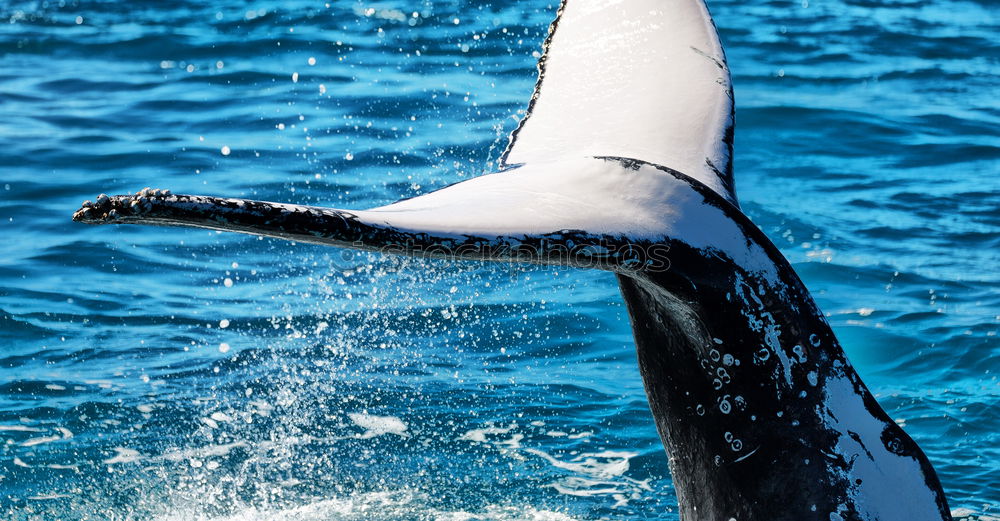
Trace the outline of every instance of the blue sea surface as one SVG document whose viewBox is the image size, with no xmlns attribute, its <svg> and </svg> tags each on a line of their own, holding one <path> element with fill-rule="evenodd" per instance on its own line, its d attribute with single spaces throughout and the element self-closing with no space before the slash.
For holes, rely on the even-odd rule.
<svg viewBox="0 0 1000 521">
<path fill-rule="evenodd" d="M 668 467 L 640 382 L 628 318 L 612 275 L 597 271 L 409 260 L 205 230 L 77 225 L 69 219 L 82 200 L 151 187 L 193 193 L 354 208 L 384 204 L 491 171 L 532 92 L 541 46 L 557 2 L 422 2 L 6 0 L 0 6 L 0 520 L 514 520 L 679 519 Z M 938 472 L 954 513 L 963 519 L 1000 519 L 1000 9 L 990 0 L 711 0 L 732 72 L 737 102 L 736 185 L 744 210 L 789 258 L 824 310 L 854 364 L 887 412 L 922 446 Z"/>
</svg>

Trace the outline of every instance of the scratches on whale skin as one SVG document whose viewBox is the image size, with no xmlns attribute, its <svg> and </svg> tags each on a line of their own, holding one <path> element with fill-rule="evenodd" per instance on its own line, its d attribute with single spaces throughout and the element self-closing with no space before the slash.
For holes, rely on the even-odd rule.
<svg viewBox="0 0 1000 521">
<path fill-rule="evenodd" d="M 760 446 L 758 446 L 751 451 L 739 457 L 731 462 L 732 463 L 738 463 L 743 461 L 747 459 L 756 453 L 760 448 Z"/>
<path fill-rule="evenodd" d="M 727 190 L 734 191 L 735 189 L 734 182 L 731 170 L 732 170 L 732 166 L 731 161 L 727 166 L 728 173 L 722 172 L 714 163 L 710 158 L 706 157 L 705 160 L 706 164 L 719 178 Z M 731 141 L 733 134 L 731 125 L 726 134 Z M 728 142 L 731 148 L 731 142 Z"/>
<path fill-rule="evenodd" d="M 720 70 L 724 71 L 728 74 L 729 70 L 728 67 L 723 60 L 721 60 L 704 51 L 693 46 L 689 47 L 697 54 L 712 61 Z"/>
</svg>

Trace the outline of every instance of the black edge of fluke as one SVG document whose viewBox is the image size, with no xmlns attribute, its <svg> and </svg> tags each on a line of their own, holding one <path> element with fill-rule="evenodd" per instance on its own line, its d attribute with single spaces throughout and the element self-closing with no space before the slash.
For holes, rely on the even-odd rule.
<svg viewBox="0 0 1000 521">
<path fill-rule="evenodd" d="M 519 121 L 517 126 L 511 133 L 506 147 L 501 155 L 498 164 L 501 169 L 505 169 L 508 167 L 507 160 L 514 147 L 519 133 L 529 118 L 540 94 L 545 75 L 546 64 L 548 57 L 549 49 L 565 9 L 567 0 L 561 0 L 554 19 L 549 26 L 547 36 L 543 43 L 543 52 L 537 63 L 538 75 L 534 88 L 523 118 Z"/>
<path fill-rule="evenodd" d="M 72 217 L 73 221 L 89 224 L 108 224 L 128 220 L 129 217 L 138 218 L 153 211 L 153 203 L 157 200 L 162 200 L 174 195 L 168 190 L 146 188 L 133 195 L 123 195 L 109 196 L 103 193 L 98 196 L 95 201 L 85 200 Z"/>
<path fill-rule="evenodd" d="M 369 249 L 359 242 L 364 236 L 364 228 L 350 212 L 334 209 L 242 199 L 223 198 L 207 196 L 174 194 L 167 190 L 158 190 L 146 188 L 135 194 L 109 196 L 102 194 L 94 201 L 85 201 L 72 217 L 74 221 L 86 224 L 135 224 L 191 227 L 251 234 L 322 245 L 350 247 L 357 249 Z"/>
</svg>

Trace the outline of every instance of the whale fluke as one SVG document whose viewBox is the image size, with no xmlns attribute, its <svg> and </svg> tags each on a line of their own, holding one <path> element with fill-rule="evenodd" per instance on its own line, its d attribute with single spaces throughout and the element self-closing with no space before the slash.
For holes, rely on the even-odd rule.
<svg viewBox="0 0 1000 521">
<path fill-rule="evenodd" d="M 704 2 L 692 0 L 618 0 L 610 1 L 563 1 L 545 43 L 536 86 L 527 110 L 501 158 L 501 165 L 529 163 L 567 157 L 594 156 L 628 157 L 670 167 L 692 177 L 730 201 L 736 203 L 731 162 L 734 130 L 734 104 L 729 71 L 716 29 Z"/>
<path fill-rule="evenodd" d="M 532 102 L 499 162 L 502 170 L 382 207 L 359 211 L 171 193 L 155 190 L 88 201 L 72 217 L 79 222 L 189 226 L 270 236 L 303 242 L 416 256 L 567 265 L 615 272 L 631 318 L 640 369 L 654 419 L 668 454 L 683 521 L 927 521 L 951 519 L 945 496 L 932 465 L 914 441 L 881 409 L 846 357 L 828 323 L 786 258 L 739 209 L 732 181 L 733 97 L 724 55 L 706 6 L 699 0 L 564 0 L 550 29 Z"/>
<path fill-rule="evenodd" d="M 308 243 L 437 258 L 529 262 L 615 270 L 666 269 L 666 248 L 657 247 L 675 238 L 728 253 L 746 264 L 767 264 L 765 257 L 740 241 L 742 232 L 719 207 L 732 207 L 727 201 L 706 202 L 717 197 L 712 190 L 673 169 L 624 158 L 578 158 L 513 167 L 501 173 L 477 177 L 424 195 L 369 210 L 347 210 L 260 201 L 177 194 L 159 190 L 144 189 L 133 195 L 100 196 L 95 202 L 86 201 L 72 219 L 89 224 L 141 224 L 195 227 L 262 235 Z"/>
</svg>

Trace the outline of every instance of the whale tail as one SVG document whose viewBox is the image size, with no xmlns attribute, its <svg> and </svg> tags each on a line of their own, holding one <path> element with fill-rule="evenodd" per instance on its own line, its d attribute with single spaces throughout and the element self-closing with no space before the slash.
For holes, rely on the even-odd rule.
<svg viewBox="0 0 1000 521">
<path fill-rule="evenodd" d="M 670 458 L 683 519 L 796 520 L 910 520 L 951 519 L 933 468 L 918 447 L 881 409 L 851 367 L 822 314 L 786 260 L 738 208 L 732 177 L 733 97 L 723 51 L 708 11 L 701 0 L 564 0 L 551 27 L 539 65 L 539 79 L 527 111 L 500 160 L 501 172 L 474 178 L 425 195 L 369 210 L 348 210 L 150 191 L 87 201 L 73 219 L 90 224 L 122 223 L 188 226 L 272 236 L 297 241 L 418 256 L 541 263 L 604 269 L 616 272 L 628 306 L 650 406 Z"/>
<path fill-rule="evenodd" d="M 143 224 L 196 227 L 269 236 L 309 243 L 416 256 L 456 259 L 529 262 L 629 272 L 668 268 L 665 244 L 675 237 L 706 247 L 742 250 L 732 255 L 750 263 L 753 253 L 732 238 L 742 233 L 726 213 L 739 211 L 702 184 L 672 169 L 625 158 L 585 157 L 511 167 L 501 173 L 481 176 L 431 193 L 368 210 L 346 210 L 248 200 L 173 194 L 165 191 L 145 189 L 134 195 L 102 196 L 95 202 L 86 201 L 73 220 L 91 224 Z"/>
<path fill-rule="evenodd" d="M 705 4 L 699 0 L 644 0 L 610 1 L 562 1 L 545 42 L 537 83 L 524 118 L 513 132 L 500 160 L 500 173 L 478 177 L 423 196 L 364 211 L 338 210 L 191 196 L 163 196 L 151 191 L 86 204 L 73 218 L 88 223 L 112 222 L 191 226 L 283 237 L 305 242 L 433 256 L 563 263 L 592 267 L 602 244 L 653 243 L 678 234 L 698 235 L 701 247 L 716 241 L 711 230 L 678 229 L 692 226 L 685 205 L 716 197 L 695 193 L 691 186 L 719 195 L 713 205 L 737 205 L 732 173 L 733 95 L 723 49 Z M 581 248 L 583 258 L 567 258 L 566 254 L 531 250 L 531 243 L 546 241 L 563 253 L 568 240 L 579 245 L 581 238 L 593 248 Z M 477 251 L 471 245 L 503 244 L 494 251 Z M 616 261 L 595 266 L 614 269 Z"/>
</svg>

